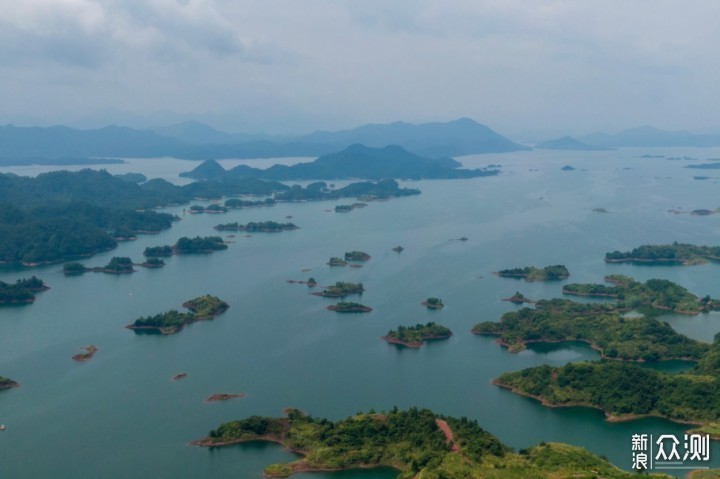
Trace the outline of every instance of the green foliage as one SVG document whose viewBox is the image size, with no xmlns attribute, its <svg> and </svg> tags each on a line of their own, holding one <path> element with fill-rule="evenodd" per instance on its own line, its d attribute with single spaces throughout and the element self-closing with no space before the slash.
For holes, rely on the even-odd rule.
<svg viewBox="0 0 720 479">
<path fill-rule="evenodd" d="M 172 256 L 173 252 L 172 246 L 167 245 L 163 245 L 165 246 L 146 247 L 143 253 L 144 257 L 167 257 Z"/>
<path fill-rule="evenodd" d="M 344 253 L 344 257 L 346 261 L 367 261 L 371 259 L 371 256 L 365 252 L 361 251 L 353 251 Z"/>
<path fill-rule="evenodd" d="M 209 295 L 205 295 L 191 300 L 183 304 L 183 306 L 190 310 L 194 314 L 201 317 L 214 316 L 228 309 L 229 305 L 217 297 Z"/>
<path fill-rule="evenodd" d="M 659 245 L 643 245 L 626 252 L 615 251 L 606 253 L 605 260 L 609 262 L 652 262 L 694 264 L 705 262 L 709 259 L 716 260 L 720 258 L 720 246 L 699 246 L 690 244 L 674 242 L 673 244 Z"/>
<path fill-rule="evenodd" d="M 347 265 L 347 261 L 343 260 L 342 258 L 336 257 L 331 257 L 328 263 L 328 265 L 333 266 L 345 266 Z"/>
<path fill-rule="evenodd" d="M 498 271 L 497 274 L 502 277 L 508 277 L 523 278 L 529 281 L 540 281 L 565 279 L 569 276 L 569 272 L 564 265 L 553 265 L 542 268 L 531 266 L 520 268 L 512 268 Z"/>
<path fill-rule="evenodd" d="M 11 379 L 0 376 L 0 390 L 15 387 L 17 386 L 17 383 Z"/>
<path fill-rule="evenodd" d="M 188 324 L 195 321 L 212 318 L 224 312 L 229 308 L 228 304 L 216 297 L 209 295 L 205 295 L 188 301 L 183 304 L 184 307 L 190 310 L 190 313 L 183 313 L 173 310 L 151 316 L 143 317 L 136 319 L 129 327 L 132 329 L 154 329 L 164 333 L 173 333 L 178 331 Z"/>
<path fill-rule="evenodd" d="M 228 208 L 241 208 L 261 206 L 274 206 L 277 202 L 272 198 L 268 198 L 264 200 L 244 200 L 236 198 L 231 198 L 224 201 L 224 206 Z"/>
<path fill-rule="evenodd" d="M 400 188 L 398 183 L 392 179 L 384 179 L 375 183 L 371 182 L 362 182 L 352 183 L 342 188 L 335 190 L 328 190 L 320 188 L 303 188 L 298 185 L 293 185 L 289 190 L 276 194 L 275 199 L 278 201 L 292 201 L 325 200 L 353 197 L 366 197 L 384 199 L 395 197 L 409 196 L 420 194 L 418 189 Z"/>
<path fill-rule="evenodd" d="M 132 260 L 128 257 L 112 257 L 109 263 L 102 268 L 108 271 L 119 273 L 128 272 L 133 272 L 133 265 Z"/>
<path fill-rule="evenodd" d="M 196 236 L 195 238 L 181 237 L 175 245 L 175 250 L 180 254 L 184 254 L 205 253 L 227 249 L 227 245 L 223 241 L 221 237 L 217 236 L 202 237 Z"/>
<path fill-rule="evenodd" d="M 0 281 L 0 305 L 6 304 L 29 303 L 33 302 L 35 298 L 34 292 L 42 291 L 47 289 L 43 281 L 34 276 L 28 279 L 20 279 L 11 284 Z"/>
<path fill-rule="evenodd" d="M 362 283 L 343 282 L 339 281 L 334 284 L 326 288 L 321 292 L 315 294 L 320 296 L 341 298 L 351 294 L 361 294 L 365 291 Z"/>
<path fill-rule="evenodd" d="M 167 329 L 171 329 L 180 328 L 194 319 L 194 315 L 190 313 L 182 313 L 175 310 L 165 312 L 151 316 L 143 317 L 136 319 L 133 324 L 136 327 L 145 327 Z"/>
<path fill-rule="evenodd" d="M 604 304 L 582 304 L 560 299 L 538 301 L 534 309 L 524 308 L 516 312 L 505 313 L 499 323 L 487 322 L 477 324 L 472 330 L 477 334 L 488 334 L 499 335 L 501 340 L 514 350 L 522 349 L 527 341 L 556 341 L 579 340 L 587 341 L 600 349 L 606 357 L 629 360 L 655 360 L 679 358 L 692 359 L 700 359 L 709 349 L 709 345 L 691 339 L 674 331 L 670 325 L 652 318 L 642 317 L 623 317 L 615 306 Z"/>
<path fill-rule="evenodd" d="M 330 307 L 333 311 L 340 312 L 370 312 L 371 308 L 368 307 L 359 303 L 351 302 L 347 302 L 341 301 Z"/>
<path fill-rule="evenodd" d="M 211 204 L 205 208 L 205 211 L 209 213 L 223 213 L 227 212 L 227 208 L 223 206 L 216 204 Z"/>
<path fill-rule="evenodd" d="M 293 230 L 298 228 L 294 223 L 280 223 L 273 221 L 264 221 L 262 222 L 250 222 L 245 225 L 240 224 L 237 222 L 223 224 L 214 226 L 214 229 L 222 231 L 237 231 L 260 232 L 278 232 L 286 230 Z"/>
<path fill-rule="evenodd" d="M 425 324 L 417 324 L 414 326 L 400 326 L 395 330 L 390 330 L 386 337 L 409 343 L 418 343 L 427 339 L 442 338 L 446 338 L 453 334 L 448 328 L 433 322 L 429 322 Z"/>
<path fill-rule="evenodd" d="M 63 273 L 66 275 L 76 275 L 86 273 L 87 269 L 83 264 L 74 262 L 64 264 L 63 269 Z"/>
</svg>

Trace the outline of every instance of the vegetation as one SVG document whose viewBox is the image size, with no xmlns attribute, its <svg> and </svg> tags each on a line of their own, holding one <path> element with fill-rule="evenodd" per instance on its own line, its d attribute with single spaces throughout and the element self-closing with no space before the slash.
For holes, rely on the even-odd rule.
<svg viewBox="0 0 720 479">
<path fill-rule="evenodd" d="M 237 231 L 260 232 L 280 232 L 282 231 L 298 229 L 298 226 L 292 223 L 280 223 L 273 221 L 265 221 L 261 222 L 251 222 L 243 225 L 236 222 L 217 225 L 213 228 L 220 231 Z"/>
<path fill-rule="evenodd" d="M 441 299 L 434 297 L 428 297 L 422 304 L 426 306 L 427 308 L 432 309 L 441 309 L 445 306 L 444 305 Z"/>
<path fill-rule="evenodd" d="M 165 266 L 165 264 L 164 260 L 155 257 L 151 257 L 151 258 L 146 259 L 142 264 L 143 267 L 150 268 L 159 268 Z"/>
<path fill-rule="evenodd" d="M 328 306 L 327 309 L 333 311 L 343 313 L 371 312 L 373 308 L 366 306 L 359 303 L 351 302 L 338 302 L 337 304 Z"/>
<path fill-rule="evenodd" d="M 134 272 L 132 260 L 128 257 L 113 257 L 108 264 L 101 268 L 103 272 L 113 273 L 117 274 L 128 273 Z"/>
<path fill-rule="evenodd" d="M 189 309 L 190 313 L 184 313 L 173 310 L 151 316 L 142 317 L 134 321 L 128 328 L 138 331 L 146 331 L 164 334 L 172 334 L 178 332 L 186 325 L 196 321 L 211 319 L 227 310 L 229 306 L 217 297 L 207 295 L 190 300 L 184 303 L 183 307 Z"/>
<path fill-rule="evenodd" d="M 445 339 L 451 336 L 452 332 L 447 328 L 434 322 L 429 322 L 425 324 L 418 324 L 408 327 L 400 326 L 395 330 L 390 330 L 387 335 L 382 338 L 389 342 L 402 345 L 408 347 L 418 347 L 422 346 L 423 342 L 427 340 L 438 339 Z"/>
<path fill-rule="evenodd" d="M 320 200 L 330 200 L 342 198 L 364 198 L 368 200 L 377 199 L 386 199 L 397 197 L 410 196 L 420 194 L 420 189 L 400 188 L 398 183 L 392 179 L 385 179 L 377 182 L 362 182 L 352 183 L 342 188 L 335 190 L 329 190 L 324 182 L 319 182 L 311 184 L 304 188 L 298 185 L 293 185 L 289 190 L 278 193 L 275 196 L 276 201 L 297 201 Z"/>
<path fill-rule="evenodd" d="M 68 263 L 64 264 L 63 269 L 63 273 L 66 275 L 79 275 L 84 273 L 89 270 L 82 264 L 75 262 L 71 262 L 73 263 Z"/>
<path fill-rule="evenodd" d="M 225 213 L 229 210 L 227 208 L 218 204 L 211 204 L 205 208 L 205 212 L 208 213 Z"/>
<path fill-rule="evenodd" d="M 349 212 L 353 210 L 353 209 L 352 205 L 348 205 L 344 204 L 345 205 L 336 205 L 334 209 L 334 210 L 336 213 L 345 212 Z"/>
<path fill-rule="evenodd" d="M 341 282 L 339 281 L 334 284 L 326 288 L 321 292 L 313 293 L 314 295 L 326 297 L 341 298 L 351 294 L 361 294 L 365 291 L 362 283 Z"/>
<path fill-rule="evenodd" d="M 498 271 L 497 274 L 502 277 L 524 278 L 527 281 L 536 281 L 559 280 L 569 278 L 569 272 L 564 265 L 555 265 L 542 268 L 530 267 L 506 269 Z"/>
<path fill-rule="evenodd" d="M 331 257 L 328 263 L 326 263 L 330 266 L 345 266 L 349 263 L 346 261 L 341 258 L 337 257 Z"/>
<path fill-rule="evenodd" d="M 208 253 L 227 249 L 227 246 L 220 236 L 215 236 L 203 237 L 197 236 L 195 238 L 181 237 L 173 248 L 173 251 L 179 254 L 185 254 Z"/>
<path fill-rule="evenodd" d="M 35 299 L 34 293 L 49 289 L 40 278 L 33 276 L 28 279 L 20 279 L 11 284 L 0 281 L 0 305 L 32 303 Z"/>
<path fill-rule="evenodd" d="M 0 390 L 13 388 L 18 386 L 18 383 L 8 378 L 7 378 L 0 376 Z"/>
<path fill-rule="evenodd" d="M 515 304 L 530 303 L 534 303 L 534 301 L 529 299 L 526 297 L 521 293 L 517 291 L 516 292 L 513 296 L 503 299 L 503 301 L 505 301 L 510 302 Z"/>
<path fill-rule="evenodd" d="M 294 409 L 288 410 L 286 419 L 255 416 L 225 423 L 210 431 L 207 437 L 192 444 L 210 447 L 226 446 L 249 441 L 269 441 L 278 442 L 288 449 L 299 452 L 304 457 L 287 464 L 272 464 L 263 471 L 268 477 L 284 477 L 304 471 L 339 470 L 387 466 L 399 470 L 399 479 L 423 478 L 450 479 L 485 478 L 490 479 L 554 479 L 574 477 L 579 478 L 632 479 L 635 475 L 620 470 L 605 460 L 583 449 L 562 444 L 543 444 L 515 453 L 472 420 L 442 416 L 425 409 L 411 408 L 405 412 L 394 409 L 389 412 L 361 414 L 335 422 L 307 416 Z M 449 441 L 439 426 L 446 423 L 455 441 Z M 665 478 L 669 476 L 652 475 Z"/>
<path fill-rule="evenodd" d="M 700 359 L 709 349 L 708 345 L 689 338 L 674 331 L 668 323 L 642 316 L 638 317 L 624 317 L 616 306 L 607 304 L 582 304 L 560 299 L 538 301 L 534 309 L 523 308 L 516 312 L 505 313 L 499 322 L 485 322 L 477 324 L 473 329 L 474 334 L 486 334 L 499 336 L 499 341 L 513 352 L 523 350 L 528 342 L 553 342 L 579 340 L 587 342 L 600 351 L 604 357 L 635 361 L 650 361 L 674 359 Z"/>
<path fill-rule="evenodd" d="M 277 202 L 272 198 L 267 198 L 264 200 L 244 200 L 236 198 L 229 198 L 224 203 L 225 208 L 241 208 L 263 206 L 274 206 Z"/>
<path fill-rule="evenodd" d="M 606 280 L 615 286 L 608 286 L 600 284 L 569 284 L 564 286 L 563 293 L 573 295 L 610 297 L 618 299 L 620 308 L 633 308 L 646 307 L 686 314 L 696 314 L 720 308 L 720 302 L 709 297 L 699 298 L 692 294 L 685 288 L 668 280 L 652 279 L 642 283 L 637 282 L 631 277 L 619 275 L 606 276 Z"/>
<path fill-rule="evenodd" d="M 194 204 L 189 207 L 189 212 L 194 214 L 198 214 L 206 212 L 205 211 L 205 207 L 201 205 Z"/>
<path fill-rule="evenodd" d="M 347 261 L 367 261 L 371 259 L 371 256 L 365 252 L 361 251 L 353 251 L 344 253 L 344 259 Z"/>
<path fill-rule="evenodd" d="M 686 265 L 700 264 L 708 262 L 708 260 L 720 260 L 720 246 L 700 246 L 689 244 L 674 242 L 673 244 L 659 245 L 643 245 L 627 252 L 623 252 L 617 251 L 606 253 L 605 258 L 606 262 L 616 263 L 623 262 L 672 264 L 674 263 Z"/>
<path fill-rule="evenodd" d="M 173 248 L 168 245 L 163 245 L 165 246 L 146 247 L 143 253 L 144 257 L 168 257 L 173 255 Z"/>
</svg>

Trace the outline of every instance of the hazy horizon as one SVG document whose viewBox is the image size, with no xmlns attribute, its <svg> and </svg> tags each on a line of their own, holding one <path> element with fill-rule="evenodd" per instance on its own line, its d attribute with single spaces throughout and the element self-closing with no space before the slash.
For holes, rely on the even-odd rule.
<svg viewBox="0 0 720 479">
<path fill-rule="evenodd" d="M 516 2 L 455 0 L 439 4 L 425 0 L 410 2 L 292 1 L 168 0 L 125 1 L 115 0 L 28 0 L 20 3 L 0 0 L 1 103 L 0 122 L 24 126 L 66 125 L 90 129 L 113 124 L 143 128 L 194 120 L 231 133 L 301 134 L 319 130 L 341 130 L 369 123 L 448 121 L 467 116 L 517 141 L 536 141 L 567 135 L 579 136 L 597 131 L 614 132 L 643 125 L 702 133 L 720 133 L 720 121 L 715 118 L 720 102 L 714 82 L 720 55 L 714 46 L 720 35 L 714 27 L 720 4 L 698 1 L 680 4 L 668 1 Z"/>
</svg>

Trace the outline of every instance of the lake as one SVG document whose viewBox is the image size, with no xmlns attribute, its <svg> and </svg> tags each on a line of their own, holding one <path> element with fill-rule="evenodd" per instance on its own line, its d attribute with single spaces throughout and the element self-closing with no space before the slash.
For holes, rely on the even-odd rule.
<svg viewBox="0 0 720 479">
<path fill-rule="evenodd" d="M 547 440 L 583 446 L 628 470 L 631 465 L 630 436 L 636 433 L 681 434 L 686 427 L 657 418 L 623 423 L 606 423 L 601 412 L 583 408 L 551 409 L 490 384 L 500 373 L 543 364 L 556 365 L 599 358 L 597 353 L 583 344 L 539 345 L 518 354 L 509 353 L 490 338 L 471 335 L 470 328 L 479 321 L 494 320 L 518 307 L 500 300 L 518 291 L 532 299 L 559 297 L 563 282 L 528 283 L 491 274 L 501 268 L 566 264 L 573 282 L 601 282 L 604 275 L 618 273 L 644 280 L 655 277 L 678 282 L 697 295 L 720 296 L 720 265 L 653 267 L 604 263 L 604 253 L 651 243 L 683 242 L 718 245 L 720 217 L 669 213 L 668 209 L 713 209 L 720 206 L 717 179 L 694 181 L 697 171 L 681 167 L 692 162 L 642 158 L 643 153 L 705 158 L 720 157 L 720 149 L 640 149 L 597 152 L 535 151 L 459 158 L 467 167 L 502 163 L 502 175 L 487 178 L 407 182 L 403 185 L 421 189 L 422 195 L 369 204 L 346 214 L 330 212 L 338 202 L 283 203 L 273 207 L 232 210 L 224 215 L 188 215 L 179 207 L 164 209 L 183 218 L 169 230 L 120 244 L 118 248 L 83 261 L 88 266 L 102 266 L 114 255 L 140 260 L 145 247 L 173 243 L 181 236 L 212 235 L 215 223 L 273 220 L 295 222 L 301 229 L 273 234 L 237 235 L 227 250 L 210 255 L 170 257 L 165 268 L 118 276 L 94 273 L 64 278 L 60 266 L 0 269 L 0 279 L 7 282 L 34 274 L 52 286 L 30 306 L 0 308 L 0 374 L 20 382 L 21 388 L 0 392 L 0 422 L 8 426 L 0 435 L 0 463 L 3 477 L 259 478 L 265 465 L 295 457 L 274 444 L 251 444 L 212 451 L 188 445 L 221 423 L 255 414 L 277 416 L 290 406 L 316 416 L 337 419 L 362 411 L 420 406 L 448 415 L 469 417 L 517 450 Z M 214 294 L 230 304 L 230 309 L 214 320 L 195 323 L 172 336 L 138 335 L 123 327 L 137 318 L 180 307 L 184 301 L 205 294 Z M 321 286 L 340 281 L 362 282 L 366 289 L 360 301 L 375 310 L 367 315 L 339 315 L 324 308 L 335 301 L 310 295 L 306 285 L 286 283 L 313 276 Z M 415 350 L 399 349 L 379 339 L 392 327 L 437 320 L 455 333 L 451 338 Z M 166 159 L 128 160 L 127 164 L 102 166 L 111 172 L 139 172 L 181 183 L 177 173 L 191 169 L 198 163 Z M 680 332 L 707 342 L 720 330 L 720 313 L 692 316 L 670 315 L 662 317 Z M 384 479 L 396 476 L 391 470 L 298 475 L 304 479 Z M 359 249 L 373 256 L 362 268 L 329 268 L 328 258 Z M 91 343 L 100 349 L 88 363 L 73 362 L 70 357 Z M 210 394 L 245 392 L 247 397 L 216 403 L 203 402 Z M 430 295 L 442 298 L 446 308 L 432 312 L 419 304 Z M 1 172 L 35 175 L 50 167 L 0 168 Z M 720 447 L 713 443 L 713 466 L 720 466 Z M 173 382 L 172 375 L 186 371 L 188 378 Z M 688 365 L 670 364 L 666 368 L 677 371 Z M 569 163 L 576 171 L 561 171 Z"/>
</svg>

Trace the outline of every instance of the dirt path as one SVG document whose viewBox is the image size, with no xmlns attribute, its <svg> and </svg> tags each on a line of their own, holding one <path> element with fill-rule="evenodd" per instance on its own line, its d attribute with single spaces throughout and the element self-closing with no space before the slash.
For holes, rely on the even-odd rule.
<svg viewBox="0 0 720 479">
<path fill-rule="evenodd" d="M 436 419 L 435 422 L 445 435 L 447 443 L 452 443 L 451 451 L 455 453 L 459 452 L 459 446 L 455 443 L 452 431 L 447 422 L 441 419 Z"/>
</svg>

